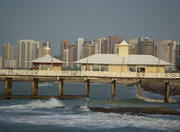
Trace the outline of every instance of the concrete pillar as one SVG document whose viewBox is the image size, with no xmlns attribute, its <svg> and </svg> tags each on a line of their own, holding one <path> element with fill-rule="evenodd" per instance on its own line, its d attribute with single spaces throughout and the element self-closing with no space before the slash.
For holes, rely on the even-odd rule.
<svg viewBox="0 0 180 132">
<path fill-rule="evenodd" d="M 59 79 L 58 82 L 58 95 L 59 97 L 63 96 L 63 92 L 64 80 L 63 79 Z"/>
<path fill-rule="evenodd" d="M 4 81 L 4 95 L 6 99 L 10 99 L 12 94 L 12 78 L 6 78 Z"/>
<path fill-rule="evenodd" d="M 165 87 L 164 100 L 165 103 L 169 103 L 169 97 L 170 89 L 170 85 L 169 81 L 166 81 L 165 83 Z"/>
<path fill-rule="evenodd" d="M 32 83 L 32 97 L 35 97 L 35 99 L 38 94 L 38 80 L 40 79 L 36 78 L 33 78 Z"/>
<path fill-rule="evenodd" d="M 89 83 L 89 79 L 88 79 L 84 81 L 84 97 L 89 97 L 90 86 Z"/>
<path fill-rule="evenodd" d="M 111 83 L 111 99 L 114 99 L 115 98 L 116 88 L 116 80 L 113 80 Z"/>
<path fill-rule="evenodd" d="M 140 79 L 137 83 L 137 95 L 140 96 L 141 96 L 141 81 Z"/>
</svg>

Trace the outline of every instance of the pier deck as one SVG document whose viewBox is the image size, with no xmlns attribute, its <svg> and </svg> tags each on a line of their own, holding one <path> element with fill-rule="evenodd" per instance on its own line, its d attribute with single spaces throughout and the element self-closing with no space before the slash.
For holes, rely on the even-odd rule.
<svg viewBox="0 0 180 132">
<path fill-rule="evenodd" d="M 56 71 L 34 70 L 13 70 L 1 69 L 0 72 L 0 81 L 4 81 L 4 95 L 1 95 L 0 97 L 9 98 L 49 98 L 53 97 L 61 99 L 70 99 L 78 98 L 89 97 L 90 85 L 88 84 L 93 83 L 110 83 L 111 85 L 111 98 L 113 99 L 115 98 L 116 86 L 117 83 L 124 84 L 132 84 L 132 83 L 136 84 L 137 88 L 137 93 L 140 97 L 141 95 L 141 81 L 144 80 L 149 80 L 149 82 L 156 80 L 157 81 L 164 81 L 164 87 L 165 93 L 164 98 L 164 102 L 169 102 L 169 94 L 170 84 L 175 82 L 179 82 L 180 78 L 180 73 L 145 73 L 129 72 L 125 73 L 119 72 L 114 72 L 92 71 Z M 58 82 L 58 91 L 57 96 L 39 96 L 38 93 L 38 83 L 41 82 L 56 82 L 54 81 Z M 64 84 L 66 82 L 83 82 L 84 84 L 84 94 L 82 95 L 65 95 L 63 94 Z M 30 95 L 12 95 L 12 82 L 32 82 L 32 94 Z"/>
</svg>

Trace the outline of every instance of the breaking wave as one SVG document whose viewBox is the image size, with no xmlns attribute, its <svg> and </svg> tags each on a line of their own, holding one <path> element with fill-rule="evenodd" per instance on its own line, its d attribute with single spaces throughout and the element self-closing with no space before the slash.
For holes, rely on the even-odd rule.
<svg viewBox="0 0 180 132">
<path fill-rule="evenodd" d="M 16 119 L 18 118 L 14 118 L 8 119 L 11 121 L 9 122 L 17 123 L 21 123 L 26 122 L 27 124 L 40 125 L 48 125 L 68 127 L 74 127 L 81 126 L 82 128 L 91 130 L 92 129 L 109 129 L 114 128 L 131 127 L 142 128 L 156 130 L 180 130 L 179 125 L 180 125 L 180 121 L 178 120 L 174 120 L 157 118 L 141 116 L 123 115 L 116 114 L 110 113 L 109 114 L 92 112 L 86 112 L 88 113 L 80 114 L 69 114 L 65 115 L 63 114 L 45 115 L 36 117 L 32 116 L 26 116 Z"/>
<path fill-rule="evenodd" d="M 60 107 L 64 107 L 64 106 L 63 102 L 58 100 L 54 98 L 52 98 L 50 99 L 45 101 L 41 100 L 35 100 L 27 104 L 9 105 L 11 106 L 0 106 L 0 109 L 28 109 L 43 108 L 49 108 Z"/>
</svg>

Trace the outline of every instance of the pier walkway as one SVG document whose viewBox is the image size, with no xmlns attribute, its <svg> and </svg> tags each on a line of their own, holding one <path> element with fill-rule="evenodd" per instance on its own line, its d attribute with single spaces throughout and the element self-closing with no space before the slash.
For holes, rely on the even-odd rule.
<svg viewBox="0 0 180 132">
<path fill-rule="evenodd" d="M 129 72 L 125 73 L 119 72 L 95 71 L 58 71 L 36 70 L 24 70 L 8 69 L 10 70 L 4 69 L 0 69 L 0 81 L 3 81 L 4 85 L 4 95 L 0 96 L 6 98 L 19 97 L 26 98 L 24 97 L 37 98 L 44 98 L 53 97 L 51 96 L 39 96 L 38 93 L 38 83 L 41 82 L 52 82 L 57 81 L 58 83 L 58 92 L 56 98 L 76 98 L 89 97 L 90 83 L 110 83 L 111 85 L 111 99 L 115 98 L 116 86 L 117 83 L 124 84 L 136 84 L 137 88 L 137 95 L 141 96 L 141 81 L 144 80 L 148 80 L 151 84 L 151 80 L 162 81 L 164 81 L 164 87 L 165 93 L 164 98 L 164 102 L 169 102 L 169 98 L 170 84 L 174 82 L 180 81 L 180 73 L 145 73 Z M 30 95 L 12 95 L 12 82 L 14 82 L 15 81 L 31 81 L 32 83 L 32 94 Z M 63 92 L 63 87 L 64 82 L 69 82 L 83 82 L 84 84 L 84 95 L 64 95 Z"/>
</svg>

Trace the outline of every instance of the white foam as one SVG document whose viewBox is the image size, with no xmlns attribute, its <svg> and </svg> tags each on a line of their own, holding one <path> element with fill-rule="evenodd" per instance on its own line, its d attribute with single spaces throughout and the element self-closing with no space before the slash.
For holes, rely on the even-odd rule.
<svg viewBox="0 0 180 132">
<path fill-rule="evenodd" d="M 0 109 L 28 109 L 43 108 L 51 108 L 58 107 L 62 107 L 64 106 L 63 102 L 54 98 L 52 98 L 47 101 L 35 100 L 28 104 L 15 105 L 5 106 L 0 106 Z"/>
<path fill-rule="evenodd" d="M 81 114 L 65 114 L 67 115 L 61 114 L 55 114 L 39 116 L 26 116 L 19 118 L 9 118 L 9 121 L 14 122 L 21 123 L 25 122 L 30 124 L 39 125 L 54 125 L 68 127 L 78 127 L 76 126 L 86 129 L 106 129 L 128 127 L 133 127 L 150 129 L 165 130 L 180 130 L 179 125 L 180 125 L 180 121 L 178 120 L 163 119 L 158 117 L 159 118 L 150 117 L 138 116 L 126 115 L 122 115 L 110 113 L 108 114 L 104 113 L 88 112 L 87 113 Z"/>
<path fill-rule="evenodd" d="M 80 109 L 84 111 L 88 111 L 86 112 L 90 111 L 88 107 L 89 106 L 84 105 L 79 107 L 81 108 Z"/>
</svg>

